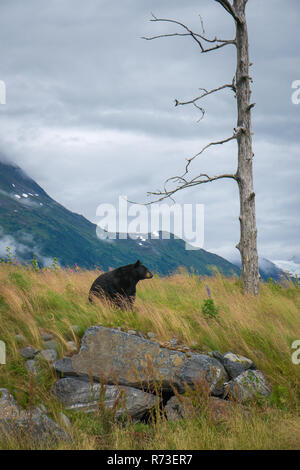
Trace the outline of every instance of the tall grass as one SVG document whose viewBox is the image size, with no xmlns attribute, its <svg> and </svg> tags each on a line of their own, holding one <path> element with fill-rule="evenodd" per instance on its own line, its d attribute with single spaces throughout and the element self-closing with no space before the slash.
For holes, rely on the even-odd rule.
<svg viewBox="0 0 300 470">
<path fill-rule="evenodd" d="M 64 447 L 93 449 L 102 448 L 204 449 L 243 448 L 298 448 L 300 443 L 300 367 L 291 362 L 291 344 L 296 339 L 300 339 L 300 288 L 291 282 L 281 287 L 271 282 L 262 283 L 260 297 L 254 297 L 243 294 L 239 280 L 225 278 L 219 275 L 199 280 L 198 276 L 181 272 L 172 276 L 161 278 L 157 276 L 138 284 L 136 301 L 132 312 L 118 310 L 100 302 L 91 305 L 88 301 L 88 290 L 99 272 L 66 269 L 38 270 L 6 264 L 0 264 L 0 339 L 6 343 L 7 353 L 7 365 L 0 365 L 0 387 L 6 387 L 13 393 L 21 405 L 26 407 L 31 402 L 45 404 L 51 416 L 59 422 L 61 406 L 50 393 L 56 379 L 47 361 L 40 359 L 39 374 L 31 377 L 25 366 L 25 361 L 17 351 L 25 344 L 42 348 L 41 332 L 46 331 L 52 333 L 57 342 L 59 357 L 70 353 L 67 342 L 73 339 L 79 347 L 81 337 L 88 326 L 99 324 L 156 333 L 158 340 L 164 342 L 174 337 L 192 349 L 203 352 L 218 350 L 223 353 L 230 351 L 250 357 L 266 375 L 273 388 L 272 396 L 262 404 L 255 404 L 250 415 L 247 419 L 237 412 L 232 414 L 224 424 L 212 424 L 208 417 L 195 414 L 195 418 L 174 423 L 161 419 L 158 424 L 129 424 L 124 427 L 114 424 L 108 428 L 97 418 L 79 413 L 67 412 L 73 423 L 71 444 L 58 444 L 59 449 Z M 207 297 L 207 284 L 218 315 L 211 317 L 203 314 L 202 306 Z M 31 444 L 8 441 L 2 443 L 2 448 L 20 448 Z M 15 337 L 21 334 L 27 339 L 24 344 Z M 70 326 L 79 325 L 79 332 L 75 333 Z"/>
</svg>

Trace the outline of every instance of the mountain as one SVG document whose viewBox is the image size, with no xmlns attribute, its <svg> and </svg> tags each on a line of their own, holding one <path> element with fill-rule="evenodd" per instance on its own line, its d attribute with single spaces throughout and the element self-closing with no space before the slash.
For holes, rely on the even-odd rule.
<svg viewBox="0 0 300 470">
<path fill-rule="evenodd" d="M 287 273 L 278 266 L 273 262 L 265 258 L 259 256 L 258 262 L 259 264 L 259 271 L 261 278 L 265 281 L 266 281 L 270 278 L 271 278 L 276 281 L 279 281 L 283 279 L 288 277 Z M 235 265 L 239 268 L 241 268 L 241 260 L 237 260 L 236 262 L 235 260 Z"/>
<path fill-rule="evenodd" d="M 271 261 L 264 258 L 259 258 L 259 269 L 261 276 L 265 281 L 269 278 L 279 281 L 282 279 L 287 277 L 287 275 L 285 271 L 284 271 L 274 263 Z"/>
<path fill-rule="evenodd" d="M 273 262 L 276 266 L 276 267 L 282 271 L 287 275 L 293 277 L 293 278 L 300 277 L 300 261 L 299 257 L 294 256 L 289 260 L 274 260 Z"/>
<path fill-rule="evenodd" d="M 189 251 L 185 249 L 185 242 L 171 235 L 170 239 L 162 239 L 162 232 L 154 240 L 142 236 L 135 240 L 129 239 L 120 239 L 105 241 L 99 239 L 96 234 L 96 226 L 81 215 L 71 212 L 51 198 L 36 182 L 25 174 L 18 166 L 0 162 L 0 256 L 5 256 L 6 247 L 10 246 L 16 253 L 16 258 L 21 262 L 30 262 L 35 252 L 40 265 L 48 265 L 55 256 L 61 266 L 73 266 L 76 262 L 80 267 L 91 268 L 97 266 L 104 270 L 133 262 L 139 259 L 150 269 L 154 272 L 164 275 L 174 272 L 178 267 L 182 266 L 199 274 L 210 274 L 214 265 L 226 275 L 239 274 L 240 269 L 223 258 L 202 249 Z"/>
</svg>

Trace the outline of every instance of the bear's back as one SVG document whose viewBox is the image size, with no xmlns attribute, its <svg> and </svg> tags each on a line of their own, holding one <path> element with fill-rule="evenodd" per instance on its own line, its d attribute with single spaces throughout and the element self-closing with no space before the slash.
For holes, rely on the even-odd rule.
<svg viewBox="0 0 300 470">
<path fill-rule="evenodd" d="M 114 286 L 115 288 L 116 281 L 116 277 L 114 272 L 115 270 L 114 271 L 110 271 L 102 274 L 94 281 L 91 287 L 90 292 L 97 292 L 99 288 L 104 291 L 107 292 L 113 288 Z"/>
</svg>

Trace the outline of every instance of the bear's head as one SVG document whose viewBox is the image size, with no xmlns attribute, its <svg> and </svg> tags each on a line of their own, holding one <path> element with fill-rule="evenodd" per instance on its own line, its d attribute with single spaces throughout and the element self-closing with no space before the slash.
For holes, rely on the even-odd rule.
<svg viewBox="0 0 300 470">
<path fill-rule="evenodd" d="M 153 277 L 153 275 L 139 260 L 133 265 L 136 274 L 136 278 L 140 280 L 147 279 L 149 279 Z"/>
</svg>

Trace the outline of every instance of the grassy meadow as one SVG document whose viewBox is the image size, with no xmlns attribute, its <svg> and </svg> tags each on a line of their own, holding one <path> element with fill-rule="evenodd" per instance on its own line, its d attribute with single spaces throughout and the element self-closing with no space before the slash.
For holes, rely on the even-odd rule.
<svg viewBox="0 0 300 470">
<path fill-rule="evenodd" d="M 236 278 L 225 278 L 218 274 L 212 277 L 201 277 L 181 271 L 169 277 L 154 277 L 150 280 L 140 282 L 137 287 L 137 298 L 132 312 L 120 311 L 102 303 L 91 305 L 87 299 L 90 286 L 100 272 L 75 269 L 61 269 L 54 265 L 53 269 L 38 270 L 35 266 L 31 267 L 16 266 L 12 263 L 0 263 L 0 339 L 6 343 L 7 353 L 7 364 L 0 366 L 0 387 L 8 388 L 22 407 L 43 403 L 48 411 L 48 415 L 60 423 L 60 411 L 64 412 L 72 422 L 71 435 L 73 441 L 57 443 L 55 449 L 188 449 L 300 449 L 300 366 L 292 363 L 292 342 L 300 338 L 300 286 L 285 281 L 285 285 L 278 285 L 272 282 L 262 283 L 260 296 L 256 298 L 242 294 L 240 281 Z M 17 351 L 25 345 L 16 339 L 17 334 L 23 335 L 27 340 L 26 344 L 42 348 L 41 331 L 52 333 L 58 345 L 59 358 L 69 353 L 67 342 L 73 340 L 78 345 L 86 328 L 100 323 L 104 326 L 155 332 L 159 341 L 168 341 L 174 337 L 195 351 L 208 352 L 216 349 L 223 353 L 230 351 L 250 357 L 267 377 L 273 388 L 272 397 L 252 403 L 246 417 L 237 407 L 224 422 L 215 423 L 205 409 L 189 418 L 169 423 L 162 415 L 147 423 L 116 424 L 109 412 L 94 416 L 78 412 L 64 411 L 62 406 L 50 393 L 56 378 L 46 360 L 41 360 L 37 376 L 30 375 L 25 366 L 25 361 Z M 21 449 L 36 448 L 32 442 L 11 437 L 1 438 L 0 449 Z M 78 336 L 70 329 L 70 325 L 80 325 Z M 207 284 L 213 301 L 208 304 Z"/>
</svg>

